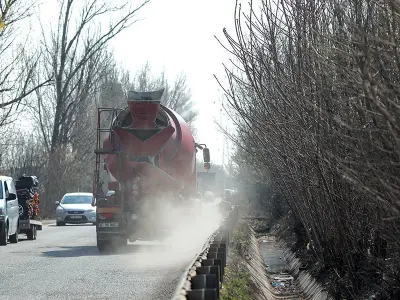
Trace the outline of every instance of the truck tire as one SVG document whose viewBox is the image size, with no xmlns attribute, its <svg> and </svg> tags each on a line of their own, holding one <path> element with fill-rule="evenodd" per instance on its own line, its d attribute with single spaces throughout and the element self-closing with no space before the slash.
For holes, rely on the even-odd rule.
<svg viewBox="0 0 400 300">
<path fill-rule="evenodd" d="M 116 239 L 115 244 L 118 247 L 116 248 L 126 247 L 128 242 L 127 238 L 124 238 L 120 237 Z"/>
<path fill-rule="evenodd" d="M 27 239 L 30 240 L 36 240 L 37 232 L 36 226 L 32 226 L 31 228 L 27 230 Z"/>
<path fill-rule="evenodd" d="M 107 240 L 98 240 L 97 238 L 97 247 L 99 251 L 99 252 L 103 252 L 107 250 L 109 248 L 110 244 L 111 243 Z"/>
<path fill-rule="evenodd" d="M 4 227 L 3 233 L 0 234 L 0 244 L 1 246 L 5 246 L 7 245 L 8 237 L 8 226 L 6 223 Z"/>
</svg>

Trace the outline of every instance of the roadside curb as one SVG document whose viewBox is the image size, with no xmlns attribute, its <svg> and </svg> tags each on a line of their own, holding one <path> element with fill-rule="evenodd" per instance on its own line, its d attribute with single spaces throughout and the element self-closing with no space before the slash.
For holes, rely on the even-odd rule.
<svg viewBox="0 0 400 300">
<path fill-rule="evenodd" d="M 200 253 L 196 254 L 196 256 L 189 266 L 184 272 L 172 300 L 204 300 L 211 299 L 215 300 L 220 299 L 220 290 L 222 286 L 226 264 L 228 247 L 233 228 L 239 217 L 239 208 L 232 205 L 231 210 L 228 214 L 222 221 L 219 227 L 208 239 Z"/>
</svg>

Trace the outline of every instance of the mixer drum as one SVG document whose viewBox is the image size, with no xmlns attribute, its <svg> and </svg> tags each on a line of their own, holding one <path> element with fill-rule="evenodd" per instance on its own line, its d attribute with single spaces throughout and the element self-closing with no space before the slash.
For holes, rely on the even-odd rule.
<svg viewBox="0 0 400 300">
<path fill-rule="evenodd" d="M 132 181 L 136 175 L 150 183 L 149 188 L 153 187 L 164 188 L 183 189 L 189 186 L 195 188 L 196 183 L 195 164 L 195 143 L 190 129 L 188 125 L 179 114 L 153 100 L 128 101 L 128 107 L 120 113 L 113 123 L 111 133 L 105 140 L 103 144 L 104 149 L 117 148 L 118 154 L 106 154 L 104 158 L 108 170 L 117 181 Z"/>
</svg>

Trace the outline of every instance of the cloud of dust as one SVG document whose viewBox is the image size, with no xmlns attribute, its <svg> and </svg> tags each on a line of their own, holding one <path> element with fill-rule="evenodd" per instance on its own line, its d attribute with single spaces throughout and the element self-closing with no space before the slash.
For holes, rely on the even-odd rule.
<svg viewBox="0 0 400 300">
<path fill-rule="evenodd" d="M 211 203 L 204 203 L 193 201 L 189 208 L 187 205 L 183 206 L 170 207 L 166 209 L 163 216 L 168 218 L 164 222 L 169 227 L 168 234 L 163 237 L 162 241 L 137 241 L 131 244 L 138 245 L 140 255 L 140 260 L 138 263 L 145 267 L 159 267 L 171 265 L 181 265 L 186 266 L 202 249 L 209 236 L 219 227 L 222 217 L 218 207 L 218 201 Z M 144 251 L 140 251 L 141 247 Z"/>
</svg>

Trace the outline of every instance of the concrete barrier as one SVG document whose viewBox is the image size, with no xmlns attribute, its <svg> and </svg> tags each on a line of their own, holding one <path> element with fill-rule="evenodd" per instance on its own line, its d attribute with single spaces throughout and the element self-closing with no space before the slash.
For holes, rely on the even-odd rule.
<svg viewBox="0 0 400 300">
<path fill-rule="evenodd" d="M 184 273 L 172 300 L 216 300 L 220 299 L 220 290 L 224 276 L 224 271 L 227 261 L 227 254 L 229 242 L 235 225 L 239 216 L 239 210 L 238 206 L 232 206 L 232 209 L 222 221 L 220 227 L 210 236 L 200 252 L 194 259 Z"/>
</svg>

